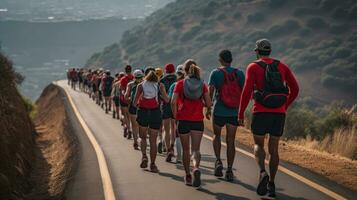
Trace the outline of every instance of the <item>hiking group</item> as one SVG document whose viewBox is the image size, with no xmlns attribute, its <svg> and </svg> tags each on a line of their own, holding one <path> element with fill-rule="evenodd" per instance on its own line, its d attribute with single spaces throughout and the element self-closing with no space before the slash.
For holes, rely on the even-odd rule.
<svg viewBox="0 0 357 200">
<path fill-rule="evenodd" d="M 241 70 L 232 66 L 233 56 L 229 50 L 222 50 L 219 54 L 218 59 L 220 66 L 211 72 L 208 84 L 204 82 L 201 76 L 201 69 L 194 60 L 190 59 L 175 68 L 174 64 L 166 64 L 164 69 L 149 67 L 132 71 L 132 67 L 127 65 L 124 72 L 119 73 L 112 77 L 110 71 L 101 69 L 96 70 L 72 69 L 67 72 L 68 83 L 75 90 L 77 84 L 80 90 L 87 93 L 107 113 L 113 109 L 113 118 L 119 119 L 124 129 L 124 137 L 134 140 L 133 145 L 134 150 L 141 150 L 142 156 L 140 163 L 141 168 L 149 167 L 151 171 L 156 173 L 159 171 L 155 161 L 158 153 L 166 152 L 166 161 L 171 162 L 176 156 L 176 162 L 183 164 L 185 172 L 184 183 L 195 187 L 201 186 L 200 160 L 201 160 L 200 146 L 204 130 L 204 118 L 212 121 L 214 135 L 213 146 L 216 159 L 214 170 L 214 175 L 222 178 L 224 167 L 221 157 L 221 140 L 222 128 L 226 126 L 227 164 L 225 172 L 225 180 L 234 181 L 234 175 L 232 169 L 236 153 L 235 144 L 237 128 L 244 125 L 244 114 L 250 99 L 254 100 L 252 111 L 251 129 L 254 141 L 254 155 L 260 170 L 257 194 L 275 197 L 275 186 L 274 182 L 279 163 L 279 155 L 278 151 L 280 138 L 283 134 L 286 112 L 288 108 L 298 95 L 299 89 L 296 79 L 287 65 L 270 57 L 272 49 L 271 44 L 267 39 L 261 39 L 256 42 L 255 52 L 257 56 L 257 60 L 249 64 L 245 73 Z M 268 134 L 269 174 L 265 168 L 266 153 L 264 147 L 266 134 Z M 149 158 L 146 154 L 149 141 Z M 189 169 L 192 160 L 192 171 Z"/>
</svg>

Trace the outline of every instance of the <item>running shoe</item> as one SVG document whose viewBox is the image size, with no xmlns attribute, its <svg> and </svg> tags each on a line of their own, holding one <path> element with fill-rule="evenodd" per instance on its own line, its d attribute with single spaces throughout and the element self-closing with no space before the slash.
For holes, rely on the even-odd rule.
<svg viewBox="0 0 357 200">
<path fill-rule="evenodd" d="M 162 154 L 163 151 L 162 150 L 163 143 L 160 141 L 158 144 L 158 153 L 161 154 Z"/>
<path fill-rule="evenodd" d="M 158 173 L 159 171 L 155 163 L 151 163 L 150 167 L 150 171 L 154 173 Z"/>
<path fill-rule="evenodd" d="M 132 137 L 132 132 L 130 131 L 128 131 L 128 135 L 127 139 L 131 139 Z"/>
<path fill-rule="evenodd" d="M 192 186 L 195 187 L 200 187 L 201 185 L 201 173 L 199 169 L 195 168 L 193 171 L 193 182 Z"/>
<path fill-rule="evenodd" d="M 259 182 L 259 183 L 256 191 L 258 195 L 262 196 L 266 195 L 268 191 L 267 187 L 269 179 L 269 177 L 267 173 L 265 172 L 267 171 L 263 171 L 260 173 Z"/>
<path fill-rule="evenodd" d="M 106 107 L 105 112 L 107 115 L 108 113 L 108 109 Z"/>
<path fill-rule="evenodd" d="M 223 165 L 221 161 L 222 160 L 216 160 L 215 164 L 214 175 L 217 177 L 222 177 L 223 175 L 223 171 L 222 173 L 223 169 Z"/>
<path fill-rule="evenodd" d="M 116 114 L 114 110 L 112 115 L 113 119 L 115 119 Z"/>
<path fill-rule="evenodd" d="M 126 128 L 124 128 L 124 137 L 126 138 L 128 135 L 128 129 Z"/>
<path fill-rule="evenodd" d="M 135 150 L 139 150 L 138 145 L 139 147 L 138 143 L 134 143 L 133 146 Z"/>
<path fill-rule="evenodd" d="M 234 175 L 232 169 L 230 169 L 228 168 L 225 175 L 226 180 L 230 182 L 233 182 L 234 178 Z"/>
<path fill-rule="evenodd" d="M 170 151 L 167 155 L 166 160 L 166 162 L 171 162 L 173 157 L 174 157 L 174 153 Z"/>
<path fill-rule="evenodd" d="M 144 155 L 142 158 L 142 161 L 140 165 L 140 168 L 147 168 L 148 166 L 148 160 L 147 156 Z"/>
<path fill-rule="evenodd" d="M 192 178 L 191 174 L 189 174 L 185 176 L 184 179 L 185 185 L 190 186 L 192 186 Z"/>
<path fill-rule="evenodd" d="M 275 187 L 275 183 L 273 182 L 269 182 L 268 185 L 267 190 L 268 188 L 268 196 L 271 197 L 275 198 L 276 196 Z"/>
</svg>

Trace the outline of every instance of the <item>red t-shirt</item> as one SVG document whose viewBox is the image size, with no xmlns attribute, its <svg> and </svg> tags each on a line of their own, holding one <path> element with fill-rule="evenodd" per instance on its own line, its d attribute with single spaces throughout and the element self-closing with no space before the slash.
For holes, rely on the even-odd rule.
<svg viewBox="0 0 357 200">
<path fill-rule="evenodd" d="M 126 86 L 127 88 L 128 83 L 134 79 L 134 76 L 132 74 L 128 74 L 126 75 L 120 79 L 120 86 L 121 90 L 126 91 Z"/>
<path fill-rule="evenodd" d="M 247 66 L 246 77 L 244 87 L 242 93 L 239 112 L 239 119 L 244 119 L 244 113 L 249 102 L 253 95 L 254 87 L 261 90 L 264 86 L 265 76 L 265 71 L 262 67 L 255 63 L 252 63 Z M 287 109 L 290 105 L 296 98 L 299 92 L 299 87 L 294 75 L 291 71 L 288 66 L 281 62 L 279 63 L 278 69 L 282 75 L 282 79 L 286 82 L 290 92 L 288 96 L 288 99 L 286 104 L 279 108 L 267 108 L 255 101 L 253 107 L 253 113 L 265 112 L 274 113 L 285 113 Z M 260 60 L 270 65 L 274 60 L 270 58 L 264 58 Z"/>
<path fill-rule="evenodd" d="M 196 121 L 201 121 L 204 119 L 203 110 L 204 104 L 203 99 L 193 100 L 189 100 L 191 99 L 184 98 L 184 80 L 181 80 L 176 83 L 176 85 L 173 92 L 178 94 L 178 107 L 176 119 L 178 120 L 191 121 L 198 122 Z M 203 90 L 203 94 L 207 93 L 208 92 L 208 88 L 206 84 L 204 84 Z"/>
</svg>

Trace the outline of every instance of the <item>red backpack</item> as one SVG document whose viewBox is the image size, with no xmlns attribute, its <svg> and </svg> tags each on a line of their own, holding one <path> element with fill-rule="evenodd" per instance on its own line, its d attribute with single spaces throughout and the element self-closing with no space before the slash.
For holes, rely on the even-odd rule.
<svg viewBox="0 0 357 200">
<path fill-rule="evenodd" d="M 238 109 L 239 107 L 242 88 L 239 83 L 238 79 L 237 74 L 238 69 L 234 69 L 233 72 L 229 73 L 227 71 L 225 68 L 220 68 L 218 69 L 224 73 L 224 82 L 220 89 L 219 88 L 220 99 L 226 107 Z"/>
</svg>

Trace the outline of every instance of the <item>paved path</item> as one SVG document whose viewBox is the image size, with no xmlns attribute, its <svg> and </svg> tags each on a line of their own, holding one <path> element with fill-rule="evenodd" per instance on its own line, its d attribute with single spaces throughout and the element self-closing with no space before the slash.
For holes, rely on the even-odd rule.
<svg viewBox="0 0 357 200">
<path fill-rule="evenodd" d="M 223 200 L 229 200 L 262 199 L 255 192 L 255 188 L 258 180 L 257 167 L 253 158 L 241 153 L 236 153 L 236 161 L 234 165 L 234 172 L 238 179 L 232 183 L 226 182 L 213 176 L 213 169 L 215 160 L 211 141 L 203 137 L 201 148 L 202 157 L 201 168 L 203 173 L 202 178 L 202 185 L 201 189 L 197 189 L 183 185 L 183 166 L 165 162 L 164 156 L 158 155 L 157 162 L 160 172 L 158 175 L 139 168 L 141 157 L 140 151 L 133 150 L 132 145 L 132 141 L 123 137 L 123 132 L 119 121 L 112 118 L 110 114 L 106 115 L 100 107 L 98 106 L 84 94 L 73 90 L 68 87 L 65 81 L 61 81 L 57 83 L 66 90 L 72 98 L 76 107 L 86 123 L 93 133 L 103 151 L 107 161 L 116 199 L 125 200 Z M 285 173 L 279 172 L 277 176 L 277 191 L 278 199 L 308 199 L 319 200 L 332 198 Z M 226 150 L 223 146 L 222 153 L 223 159 Z"/>
</svg>

